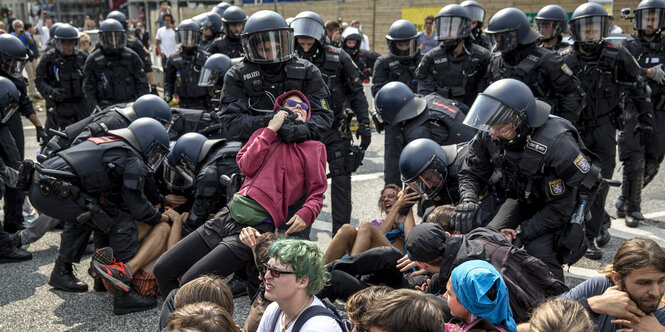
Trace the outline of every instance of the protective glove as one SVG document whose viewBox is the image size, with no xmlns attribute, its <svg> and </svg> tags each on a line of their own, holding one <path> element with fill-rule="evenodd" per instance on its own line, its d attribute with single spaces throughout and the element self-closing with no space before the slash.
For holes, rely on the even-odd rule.
<svg viewBox="0 0 665 332">
<path fill-rule="evenodd" d="M 170 103 L 172 100 L 173 99 L 172 94 L 168 93 L 165 92 L 164 96 L 164 100 L 168 103 Z"/>
<path fill-rule="evenodd" d="M 385 127 L 383 122 L 375 112 L 373 113 L 372 114 L 372 119 L 374 123 L 376 129 L 378 133 L 380 133 L 384 130 L 384 126 Z"/>
<path fill-rule="evenodd" d="M 634 131 L 634 135 L 640 134 L 640 145 L 646 145 L 651 137 L 653 133 L 653 114 L 648 112 L 644 112 L 638 115 L 638 123 L 635 127 Z"/>
<path fill-rule="evenodd" d="M 63 101 L 67 97 L 65 93 L 65 89 L 63 88 L 53 88 L 50 92 L 50 98 L 55 101 Z"/>
<path fill-rule="evenodd" d="M 304 123 L 295 121 L 295 118 L 297 118 L 297 114 L 290 114 L 284 121 L 281 127 L 277 133 L 280 140 L 284 143 L 299 143 L 307 140 L 308 136 L 308 128 Z"/>
<path fill-rule="evenodd" d="M 525 240 L 524 239 L 523 233 L 518 233 L 515 240 L 513 241 L 513 245 L 519 248 L 520 248 L 527 244 L 527 241 Z"/>
<path fill-rule="evenodd" d="M 359 124 L 359 125 L 356 131 L 356 139 L 360 138 L 361 142 L 360 146 L 362 150 L 366 150 L 370 144 L 371 142 L 371 129 L 369 125 L 370 124 Z"/>
<path fill-rule="evenodd" d="M 157 86 L 155 85 L 151 85 L 151 89 L 150 93 L 155 95 L 159 96 L 158 89 L 157 91 Z"/>
<path fill-rule="evenodd" d="M 39 143 L 46 144 L 46 143 L 49 139 L 49 138 L 45 130 L 42 126 L 38 126 L 37 128 L 36 126 L 36 138 L 38 142 Z"/>
<path fill-rule="evenodd" d="M 462 199 L 461 203 L 456 206 L 451 221 L 453 227 L 454 225 L 455 230 L 459 231 L 464 234 L 480 226 L 480 202 L 476 195 L 468 195 Z"/>
<path fill-rule="evenodd" d="M 661 85 L 665 84 L 665 72 L 662 67 L 662 64 L 657 64 L 659 65 L 649 68 L 649 73 L 647 77 Z"/>
</svg>

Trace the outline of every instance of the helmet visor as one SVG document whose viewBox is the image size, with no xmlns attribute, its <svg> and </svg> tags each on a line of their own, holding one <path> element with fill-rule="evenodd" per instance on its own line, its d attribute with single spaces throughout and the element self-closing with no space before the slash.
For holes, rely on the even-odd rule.
<svg viewBox="0 0 665 332">
<path fill-rule="evenodd" d="M 505 53 L 510 51 L 516 48 L 519 42 L 517 35 L 517 30 L 511 30 L 505 31 L 492 33 L 488 32 L 492 37 L 494 39 L 495 43 L 494 51 L 500 53 Z"/>
<path fill-rule="evenodd" d="M 2 61 L 0 64 L 0 69 L 12 77 L 17 78 L 21 78 L 23 70 L 25 66 L 27 59 L 21 59 L 11 56 L 3 56 L 5 57 L 0 57 L 0 61 Z"/>
<path fill-rule="evenodd" d="M 118 50 L 124 48 L 126 45 L 126 33 L 123 31 L 105 31 L 100 33 L 100 43 L 104 49 L 111 50 Z"/>
<path fill-rule="evenodd" d="M 520 112 L 496 99 L 487 95 L 481 93 L 474 102 L 464 120 L 464 124 L 479 130 L 492 133 L 504 129 L 506 124 L 513 124 L 518 121 Z"/>
<path fill-rule="evenodd" d="M 467 6 L 465 7 L 470 16 L 473 21 L 483 22 L 485 13 L 484 9 L 480 7 L 476 6 Z"/>
<path fill-rule="evenodd" d="M 169 163 L 165 163 L 163 177 L 166 183 L 172 188 L 176 190 L 186 190 L 194 186 L 196 178 L 194 172 L 188 167 L 184 163 L 182 159 L 174 166 Z"/>
<path fill-rule="evenodd" d="M 77 48 L 79 45 L 79 39 L 56 39 L 58 38 L 54 39 L 54 43 L 57 50 L 62 54 L 70 55 L 73 50 L 73 48 Z"/>
<path fill-rule="evenodd" d="M 640 30 L 646 30 L 653 29 L 654 31 L 663 28 L 663 24 L 665 12 L 665 10 L 661 8 L 649 8 L 645 9 L 639 9 L 635 11 L 633 20 L 635 29 Z"/>
<path fill-rule="evenodd" d="M 277 63 L 285 61 L 292 58 L 294 53 L 294 43 L 293 32 L 289 29 L 281 29 L 283 30 L 264 31 L 242 36 L 242 41 L 243 47 L 249 60 L 258 63 Z"/>
<path fill-rule="evenodd" d="M 571 35 L 575 42 L 600 42 L 600 40 L 608 36 L 611 24 L 608 16 L 592 16 L 588 17 L 584 17 L 570 21 Z"/>
<path fill-rule="evenodd" d="M 462 17 L 457 17 L 443 16 L 441 17 L 436 17 L 434 21 L 434 28 L 435 38 L 438 40 L 444 40 L 459 39 L 464 38 L 468 36 L 470 32 L 470 23 L 467 19 Z"/>
<path fill-rule="evenodd" d="M 534 19 L 535 30 L 541 34 L 544 39 L 550 39 L 555 37 L 561 34 L 563 30 L 563 22 L 559 20 L 539 19 Z"/>
<path fill-rule="evenodd" d="M 201 87 L 212 87 L 218 80 L 220 75 L 218 70 L 204 67 L 201 72 L 199 77 L 198 86 Z"/>
<path fill-rule="evenodd" d="M 147 165 L 153 173 L 159 166 L 160 166 L 169 150 L 169 148 L 158 142 L 155 140 L 144 154 L 146 157 L 146 161 Z"/>
<path fill-rule="evenodd" d="M 411 58 L 416 55 L 418 51 L 417 44 L 417 38 L 411 38 L 413 39 L 401 40 L 387 40 L 388 47 L 390 52 L 395 58 L 400 59 L 406 59 Z"/>
<path fill-rule="evenodd" d="M 416 192 L 422 197 L 427 200 L 433 199 L 438 193 L 443 186 L 445 179 L 445 171 L 442 173 L 446 168 L 438 157 L 432 155 L 432 157 L 425 169 L 421 172 L 419 176 L 411 180 L 406 182 L 406 185 Z"/>
<path fill-rule="evenodd" d="M 189 48 L 198 47 L 199 43 L 201 39 L 201 31 L 185 30 L 179 30 L 177 35 L 178 37 L 178 42 L 184 47 Z"/>
<path fill-rule="evenodd" d="M 293 21 L 291 25 L 294 30 L 294 37 L 308 37 L 313 38 L 317 40 L 321 40 L 326 34 L 324 27 L 319 23 L 311 19 L 306 18 L 302 18 Z"/>
</svg>

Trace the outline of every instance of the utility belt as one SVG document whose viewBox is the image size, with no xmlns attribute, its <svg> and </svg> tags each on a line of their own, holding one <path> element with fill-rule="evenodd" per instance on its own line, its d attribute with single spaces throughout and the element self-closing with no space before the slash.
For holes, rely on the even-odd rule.
<svg viewBox="0 0 665 332">
<path fill-rule="evenodd" d="M 618 129 L 622 131 L 623 125 L 622 121 L 617 119 L 614 112 L 610 112 L 592 119 L 587 120 L 581 119 L 577 122 L 576 126 L 579 132 L 581 133 L 588 129 L 592 129 L 598 127 L 607 123 L 612 123 Z"/>
</svg>

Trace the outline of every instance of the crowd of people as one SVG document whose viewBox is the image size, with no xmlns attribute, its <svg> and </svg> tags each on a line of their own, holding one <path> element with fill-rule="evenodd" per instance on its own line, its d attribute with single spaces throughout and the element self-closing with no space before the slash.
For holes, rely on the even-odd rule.
<svg viewBox="0 0 665 332">
<path fill-rule="evenodd" d="M 618 151 L 624 169 L 617 212 L 631 228 L 642 223 L 641 190 L 655 177 L 665 154 L 665 72 L 658 59 L 665 56 L 660 32 L 665 26 L 665 0 L 642 0 L 632 18 L 636 34 L 619 43 L 608 40 L 613 18 L 598 3 L 583 3 L 570 16 L 559 5 L 544 6 L 532 23 L 519 8 L 505 8 L 493 14 L 484 30 L 485 10 L 474 0 L 444 6 L 437 15 L 427 15 L 422 33 L 408 20 L 396 20 L 386 32 L 387 54 L 374 54 L 360 22 L 326 21 L 310 10 L 286 19 L 275 11 L 261 10 L 248 17 L 242 8 L 223 2 L 210 11 L 176 23 L 167 1 L 161 1 L 154 50 L 164 69 L 163 92 L 158 91 L 144 29 L 120 11 L 111 11 L 99 24 L 99 43 L 95 45 L 74 27 L 43 16 L 36 28 L 47 38 L 40 50 L 29 25 L 14 19 L 12 35 L 0 30 L 0 187 L 4 200 L 4 221 L 0 236 L 0 263 L 19 262 L 33 258 L 26 246 L 57 226 L 62 227 L 60 247 L 48 284 L 61 292 L 88 292 L 88 286 L 73 272 L 91 241 L 95 249 L 87 272 L 94 278 L 93 290 L 112 293 L 114 315 L 154 309 L 162 299 L 160 331 L 240 331 L 233 319 L 233 298 L 249 294 L 253 305 L 241 331 L 602 331 L 665 331 L 665 252 L 655 241 L 636 237 L 624 242 L 603 274 L 570 289 L 565 285 L 563 267 L 584 258 L 600 260 L 609 237 L 610 218 L 604 207 Z M 372 127 L 384 135 L 384 183 L 378 204 L 382 215 L 355 228 L 351 224 L 351 174 L 359 168 L 373 137 Z M 325 252 L 308 240 L 311 228 L 321 210 L 329 178 L 333 237 Z M 41 147 L 36 161 L 26 159 L 20 114 L 32 121 Z M 26 229 L 22 215 L 25 198 L 41 215 Z M 36 115 L 31 97 L 45 99 L 46 124 Z M 362 83 L 370 83 L 375 106 L 371 111 Z"/>
</svg>

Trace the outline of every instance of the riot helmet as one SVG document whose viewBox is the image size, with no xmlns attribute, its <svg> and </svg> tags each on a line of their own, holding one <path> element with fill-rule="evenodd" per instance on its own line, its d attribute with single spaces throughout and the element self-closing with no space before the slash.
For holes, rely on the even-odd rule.
<svg viewBox="0 0 665 332">
<path fill-rule="evenodd" d="M 176 29 L 176 38 L 178 42 L 183 48 L 187 49 L 198 48 L 199 44 L 201 40 L 201 28 L 198 22 L 194 20 L 190 19 L 186 19 L 180 23 Z"/>
<path fill-rule="evenodd" d="M 358 29 L 353 27 L 347 27 L 343 32 L 341 36 L 342 47 L 344 51 L 345 51 L 352 56 L 355 56 L 358 52 L 360 48 L 360 45 L 363 39 L 362 35 Z M 355 41 L 352 47 L 349 47 L 346 40 Z"/>
<path fill-rule="evenodd" d="M 602 40 L 608 36 L 611 26 L 611 20 L 607 11 L 602 5 L 595 3 L 584 3 L 575 10 L 569 22 L 571 36 L 575 43 L 580 46 L 583 51 L 591 53 L 597 50 Z"/>
<path fill-rule="evenodd" d="M 315 58 L 320 54 L 322 54 L 323 48 L 326 42 L 326 33 L 323 20 L 317 13 L 310 11 L 306 11 L 298 14 L 294 19 L 291 25 L 294 31 L 294 36 L 296 39 L 296 52 L 299 57 L 312 61 Z M 306 44 L 304 47 L 302 43 Z"/>
<path fill-rule="evenodd" d="M 227 56 L 223 54 L 211 54 L 208 58 L 204 64 L 199 77 L 198 86 L 201 87 L 217 87 L 221 88 L 223 81 L 224 76 L 231 66 L 231 59 Z"/>
<path fill-rule="evenodd" d="M 121 23 L 124 29 L 127 29 L 127 20 L 125 14 L 120 11 L 115 10 L 106 15 L 106 19 L 114 19 Z"/>
<path fill-rule="evenodd" d="M 125 48 L 127 39 L 126 33 L 121 23 L 114 19 L 109 18 L 103 21 L 100 25 L 99 33 L 100 39 L 99 43 L 105 51 L 114 52 L 120 51 Z"/>
<path fill-rule="evenodd" d="M 169 137 L 167 131 L 161 123 L 154 119 L 148 118 L 140 118 L 132 122 L 127 128 L 108 131 L 111 134 L 123 138 L 128 144 L 141 153 L 147 166 L 154 172 L 159 166 L 169 151 Z"/>
<path fill-rule="evenodd" d="M 419 52 L 417 45 L 418 39 L 418 33 L 414 24 L 407 20 L 397 20 L 389 27 L 388 34 L 385 36 L 389 52 L 394 57 L 398 59 L 410 59 L 416 56 Z"/>
<path fill-rule="evenodd" d="M 646 36 L 651 37 L 661 30 L 665 25 L 665 0 L 643 0 L 638 5 L 634 12 L 633 22 L 634 28 Z"/>
<path fill-rule="evenodd" d="M 73 54 L 74 48 L 78 47 L 80 38 L 78 32 L 76 28 L 68 24 L 65 24 L 56 29 L 54 38 L 54 44 L 57 50 L 61 55 L 68 56 Z M 69 47 L 66 45 L 70 45 Z"/>
<path fill-rule="evenodd" d="M 14 84 L 10 79 L 0 76 L 0 124 L 5 125 L 13 115 L 19 108 L 19 103 L 20 93 Z"/>
<path fill-rule="evenodd" d="M 211 12 L 213 12 L 217 14 L 222 18 L 225 11 L 225 10 L 231 6 L 231 4 L 227 2 L 221 2 L 212 9 Z"/>
<path fill-rule="evenodd" d="M 491 133 L 493 138 L 505 141 L 513 141 L 518 137 L 524 138 L 531 128 L 536 128 L 542 126 L 548 118 L 550 111 L 550 105 L 542 101 L 535 99 L 531 90 L 525 83 L 515 79 L 508 78 L 499 80 L 493 83 L 478 95 L 465 118 L 463 123 L 479 130 Z M 516 132 L 516 136 L 512 136 L 505 133 L 512 133 Z"/>
<path fill-rule="evenodd" d="M 58 27 L 62 26 L 66 23 L 58 22 L 52 24 L 49 30 L 49 41 L 53 39 L 55 35 L 55 31 L 56 31 Z"/>
<path fill-rule="evenodd" d="M 199 23 L 202 32 L 203 38 L 209 40 L 214 38 L 220 34 L 222 27 L 222 21 L 221 16 L 213 12 L 206 12 L 193 17 L 193 20 Z M 205 28 L 209 28 L 212 35 L 208 36 L 205 32 Z"/>
<path fill-rule="evenodd" d="M 208 141 L 206 137 L 198 133 L 186 133 L 177 140 L 166 157 L 163 177 L 166 183 L 175 190 L 186 190 L 191 188 L 195 185 L 197 173 L 196 172 L 199 162 L 199 157 L 204 144 Z"/>
<path fill-rule="evenodd" d="M 434 20 L 434 36 L 437 40 L 442 41 L 444 48 L 449 49 L 455 48 L 462 40 L 470 35 L 471 31 L 471 18 L 466 8 L 456 4 L 451 4 L 442 8 Z"/>
<path fill-rule="evenodd" d="M 244 11 L 240 7 L 232 6 L 227 8 L 222 19 L 224 26 L 224 32 L 228 38 L 237 41 L 240 37 L 242 33 L 245 23 L 248 19 Z"/>
<path fill-rule="evenodd" d="M 155 119 L 163 125 L 167 131 L 170 129 L 172 122 L 172 110 L 168 103 L 158 96 L 150 94 L 147 94 L 140 97 L 132 104 L 124 108 L 116 110 L 128 120 L 131 121 L 144 117 Z"/>
<path fill-rule="evenodd" d="M 414 118 L 424 112 L 427 106 L 427 100 L 416 97 L 413 91 L 404 83 L 398 81 L 394 81 L 386 84 L 378 91 L 375 97 L 376 111 L 383 121 L 391 125 L 396 125 L 403 121 Z"/>
<path fill-rule="evenodd" d="M 273 11 L 265 10 L 261 10 L 250 16 L 245 25 L 241 37 L 242 44 L 245 55 L 249 61 L 259 64 L 274 64 L 284 62 L 294 57 L 294 43 L 293 32 L 281 15 Z"/>
<path fill-rule="evenodd" d="M 8 34 L 2 34 L 0 37 L 0 71 L 9 76 L 15 78 L 22 78 L 22 72 L 28 59 L 28 55 L 27 50 L 21 41 L 15 36 Z"/>
<path fill-rule="evenodd" d="M 442 147 L 432 139 L 421 138 L 408 143 L 401 152 L 399 160 L 399 167 L 401 175 L 401 179 L 406 185 L 419 194 L 426 200 L 430 200 L 437 196 L 444 184 L 447 176 L 447 167 L 448 161 L 445 153 Z"/>
<path fill-rule="evenodd" d="M 519 45 L 526 45 L 536 42 L 540 36 L 537 32 L 532 29 L 528 19 L 522 11 L 516 8 L 504 8 L 495 14 L 490 20 L 486 32 L 492 36 L 496 43 L 494 51 L 503 55 L 515 49 Z"/>
<path fill-rule="evenodd" d="M 534 19 L 534 29 L 542 35 L 543 40 L 548 41 L 558 37 L 563 33 L 568 33 L 568 19 L 566 11 L 559 5 L 552 4 L 544 7 L 539 11 Z"/>
<path fill-rule="evenodd" d="M 466 9 L 471 20 L 477 22 L 476 28 L 481 29 L 484 21 L 485 11 L 481 5 L 477 2 L 473 0 L 468 0 L 463 2 L 459 4 Z"/>
</svg>

